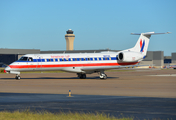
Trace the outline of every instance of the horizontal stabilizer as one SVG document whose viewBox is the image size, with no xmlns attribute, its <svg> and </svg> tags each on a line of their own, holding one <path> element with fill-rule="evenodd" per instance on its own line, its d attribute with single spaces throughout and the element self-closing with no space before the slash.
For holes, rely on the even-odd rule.
<svg viewBox="0 0 176 120">
<path fill-rule="evenodd" d="M 161 33 L 149 32 L 145 33 L 130 33 L 133 35 L 141 35 L 141 34 L 145 36 L 148 35 L 153 35 L 164 34 L 168 34 L 172 32 Z"/>
</svg>

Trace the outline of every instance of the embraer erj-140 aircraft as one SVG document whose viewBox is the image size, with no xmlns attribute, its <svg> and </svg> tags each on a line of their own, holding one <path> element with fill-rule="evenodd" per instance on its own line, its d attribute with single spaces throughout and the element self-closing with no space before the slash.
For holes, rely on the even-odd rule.
<svg viewBox="0 0 176 120">
<path fill-rule="evenodd" d="M 15 79 L 20 79 L 20 72 L 23 71 L 43 71 L 54 70 L 58 70 L 77 73 L 78 77 L 82 79 L 86 79 L 86 74 L 89 74 L 97 72 L 100 73 L 100 79 L 107 79 L 107 75 L 103 72 L 106 70 L 110 69 L 114 69 L 124 67 L 126 67 L 130 65 L 134 65 L 138 63 L 143 60 L 146 56 L 147 51 L 151 35 L 162 34 L 167 34 L 170 32 L 164 33 L 160 33 L 148 32 L 146 33 L 141 33 L 139 34 L 135 33 L 131 33 L 134 35 L 140 35 L 140 36 L 135 46 L 132 48 L 117 52 L 110 52 L 90 53 L 83 53 L 53 54 L 27 54 L 23 56 L 18 60 L 12 63 L 8 66 L 5 68 L 4 72 L 13 74 L 17 74 L 16 75 Z"/>
</svg>

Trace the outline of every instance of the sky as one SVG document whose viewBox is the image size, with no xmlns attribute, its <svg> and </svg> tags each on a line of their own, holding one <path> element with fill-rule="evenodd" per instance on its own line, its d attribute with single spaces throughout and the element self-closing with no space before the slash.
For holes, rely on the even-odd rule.
<svg viewBox="0 0 176 120">
<path fill-rule="evenodd" d="M 101 49 L 122 50 L 127 49 L 133 47 L 136 43 L 139 36 L 135 35 L 130 35 L 130 33 L 157 32 L 171 32 L 171 34 L 155 35 L 152 36 L 149 44 L 148 51 L 164 51 L 164 56 L 171 56 L 171 53 L 176 52 L 176 0 L 104 0 L 0 0 L 0 48 L 17 49 L 36 49 L 45 50 L 66 50 L 66 45 L 65 34 L 68 29 L 72 29 L 75 35 L 74 46 L 74 50 L 97 50 Z"/>
</svg>

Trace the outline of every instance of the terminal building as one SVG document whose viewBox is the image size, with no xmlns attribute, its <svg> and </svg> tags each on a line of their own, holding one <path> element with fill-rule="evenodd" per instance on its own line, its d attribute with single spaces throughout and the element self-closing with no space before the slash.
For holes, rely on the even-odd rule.
<svg viewBox="0 0 176 120">
<path fill-rule="evenodd" d="M 172 60 L 172 64 L 176 64 L 176 53 L 172 53 L 171 60 Z"/>
<path fill-rule="evenodd" d="M 72 30 L 70 28 L 67 32 L 66 30 L 65 40 L 66 38 L 66 50 L 61 51 L 55 50 L 57 51 L 40 51 L 40 49 L 1 49 L 0 47 L 0 67 L 4 67 L 17 60 L 22 56 L 26 54 L 46 54 L 65 53 L 98 53 L 104 51 L 110 51 L 117 52 L 121 50 L 112 50 L 108 49 L 96 50 L 74 50 L 74 44 L 73 44 L 75 37 Z M 146 65 L 159 67 L 161 68 L 167 64 L 171 64 L 176 65 L 176 53 L 172 53 L 172 56 L 170 56 L 164 57 L 164 52 L 162 51 L 148 51 L 147 54 L 146 58 L 142 61 L 141 61 L 140 65 Z"/>
</svg>

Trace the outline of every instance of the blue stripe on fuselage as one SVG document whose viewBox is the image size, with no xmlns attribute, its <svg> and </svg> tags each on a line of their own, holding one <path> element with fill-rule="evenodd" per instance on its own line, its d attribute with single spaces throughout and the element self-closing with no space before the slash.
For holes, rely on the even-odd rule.
<svg viewBox="0 0 176 120">
<path fill-rule="evenodd" d="M 97 61 L 101 61 L 110 60 L 109 58 L 104 59 L 106 58 L 104 57 L 103 56 L 103 60 L 100 58 L 102 57 L 95 57 L 91 58 L 90 56 L 89 60 L 87 59 L 89 58 L 76 58 L 78 60 L 75 60 L 75 58 L 73 58 L 72 57 L 72 61 Z M 15 62 L 54 62 L 54 61 L 53 58 L 48 58 L 50 59 L 46 58 L 47 61 L 44 60 L 46 59 L 33 59 L 33 61 L 23 61 L 19 60 Z M 71 58 L 68 59 L 68 60 L 60 58 L 54 60 L 56 61 L 55 62 L 58 62 L 58 59 L 59 59 L 60 62 L 65 61 L 71 61 Z M 118 60 L 117 59 L 117 57 L 111 57 L 111 60 Z"/>
</svg>

